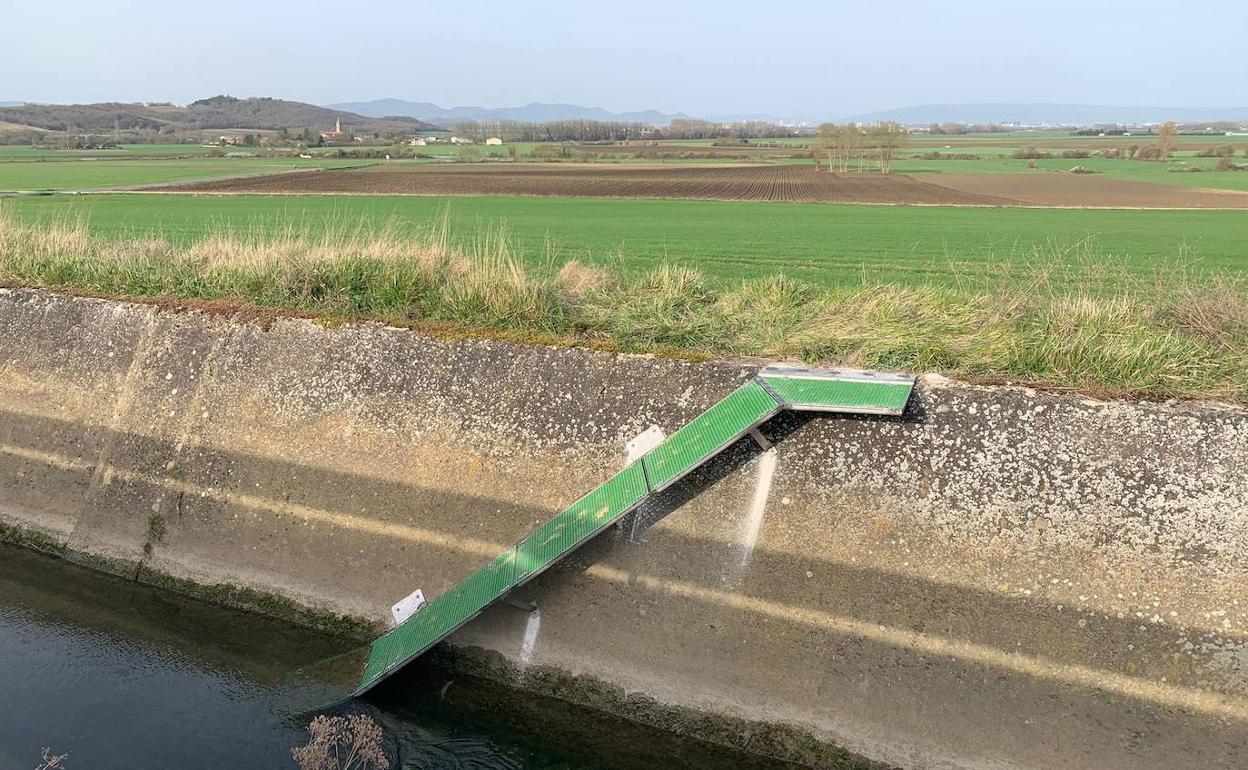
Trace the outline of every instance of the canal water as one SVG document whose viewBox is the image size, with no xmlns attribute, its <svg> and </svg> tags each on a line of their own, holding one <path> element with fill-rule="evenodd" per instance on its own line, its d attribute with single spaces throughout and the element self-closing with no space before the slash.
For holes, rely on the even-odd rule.
<svg viewBox="0 0 1248 770">
<path fill-rule="evenodd" d="M 0 769 L 37 767 L 43 749 L 66 756 L 65 770 L 109 770 L 259 768 L 297 768 L 289 750 L 307 742 L 306 688 L 293 682 L 291 671 L 350 649 L 352 644 L 263 618 L 208 605 L 0 543 Z M 627 723 L 593 711 L 517 693 L 491 683 L 458 676 L 418 662 L 372 698 L 348 703 L 346 713 L 366 713 L 382 726 L 392 767 L 408 770 L 431 768 L 743 768 L 756 769 L 789 767 Z"/>
</svg>

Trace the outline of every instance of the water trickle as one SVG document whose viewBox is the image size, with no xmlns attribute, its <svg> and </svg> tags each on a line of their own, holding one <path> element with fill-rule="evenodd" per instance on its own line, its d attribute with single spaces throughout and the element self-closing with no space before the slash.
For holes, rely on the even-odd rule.
<svg viewBox="0 0 1248 770">
<path fill-rule="evenodd" d="M 531 661 L 534 654 L 540 631 L 541 611 L 535 608 L 529 615 L 526 624 L 520 656 L 520 664 L 522 668 L 527 668 Z"/>
<path fill-rule="evenodd" d="M 766 507 L 778 461 L 778 455 L 774 447 L 762 453 L 759 459 L 754 490 L 745 519 L 743 520 L 739 539 L 740 555 L 729 581 L 733 587 L 739 586 L 748 570 L 756 543 L 760 534 L 765 517 Z"/>
</svg>

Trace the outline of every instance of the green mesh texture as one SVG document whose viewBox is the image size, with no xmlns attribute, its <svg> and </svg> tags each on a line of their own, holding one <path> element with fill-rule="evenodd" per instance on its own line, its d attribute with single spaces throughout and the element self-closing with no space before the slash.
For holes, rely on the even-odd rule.
<svg viewBox="0 0 1248 770">
<path fill-rule="evenodd" d="M 774 398 L 753 379 L 699 415 L 657 447 L 649 452 L 644 458 L 651 486 L 655 489 L 661 488 L 713 456 L 747 431 L 775 414 L 780 409 Z"/>
<path fill-rule="evenodd" d="M 903 412 L 913 387 L 913 383 L 859 381 L 850 380 L 803 379 L 792 377 L 761 377 L 762 381 L 778 396 L 786 402 L 786 407 L 794 409 L 812 408 L 899 414 Z"/>
</svg>

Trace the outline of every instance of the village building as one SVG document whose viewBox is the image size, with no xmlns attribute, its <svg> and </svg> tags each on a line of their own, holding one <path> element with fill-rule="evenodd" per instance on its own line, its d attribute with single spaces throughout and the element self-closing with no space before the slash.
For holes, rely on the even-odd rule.
<svg viewBox="0 0 1248 770">
<path fill-rule="evenodd" d="M 330 141 L 341 140 L 345 135 L 341 126 L 341 118 L 336 118 L 335 129 L 332 131 L 324 131 L 319 134 L 323 140 Z"/>
</svg>

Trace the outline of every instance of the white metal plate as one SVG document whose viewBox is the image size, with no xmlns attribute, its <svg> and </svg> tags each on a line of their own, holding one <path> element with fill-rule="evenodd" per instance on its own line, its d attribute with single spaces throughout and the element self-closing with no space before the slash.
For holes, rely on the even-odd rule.
<svg viewBox="0 0 1248 770">
<path fill-rule="evenodd" d="M 666 434 L 658 425 L 652 425 L 625 444 L 627 456 L 624 466 L 628 466 L 659 445 L 666 439 Z"/>
<path fill-rule="evenodd" d="M 426 605 L 426 601 L 421 589 L 417 589 L 412 593 L 392 606 L 392 613 L 395 620 L 395 626 L 400 625 Z"/>
</svg>

